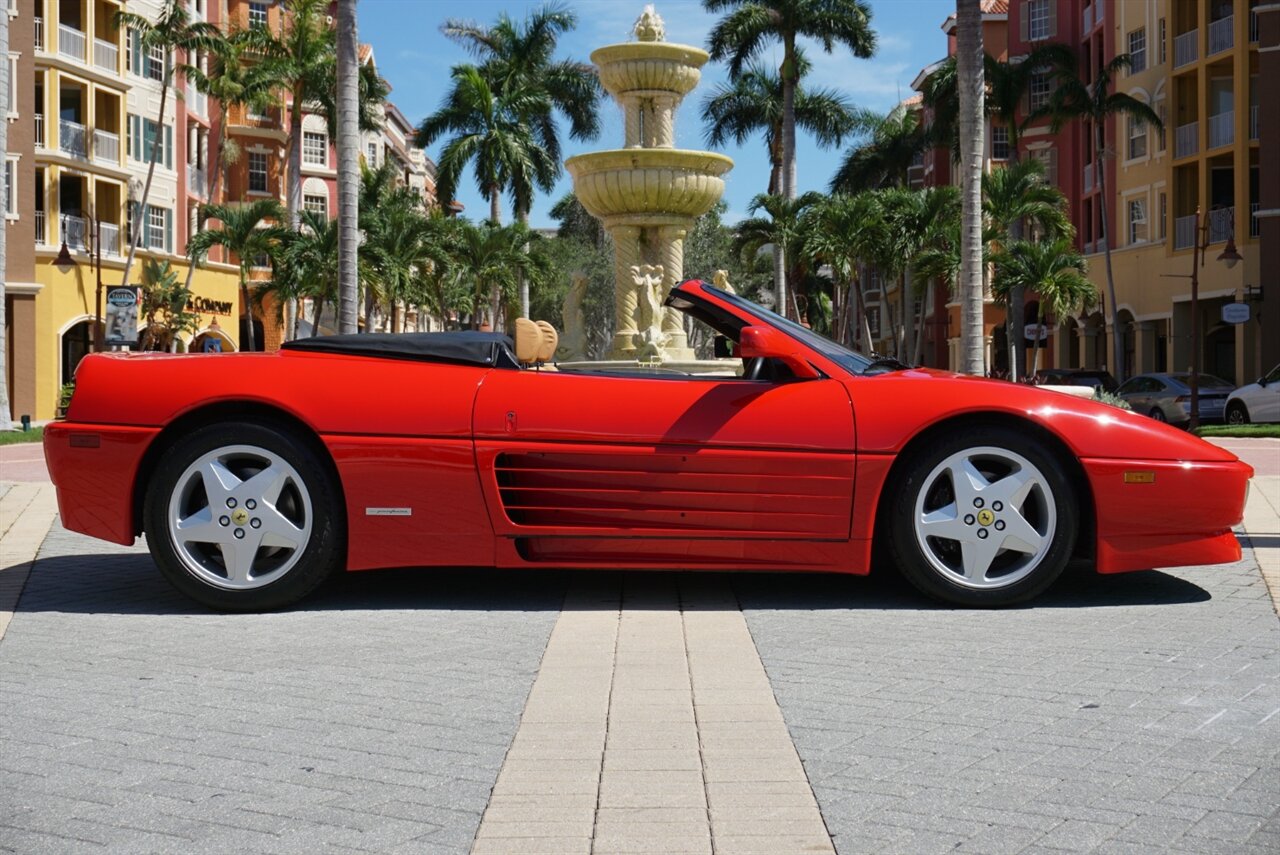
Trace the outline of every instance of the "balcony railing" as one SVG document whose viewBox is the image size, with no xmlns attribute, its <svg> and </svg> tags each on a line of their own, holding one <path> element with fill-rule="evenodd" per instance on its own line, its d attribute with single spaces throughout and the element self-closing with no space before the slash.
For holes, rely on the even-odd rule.
<svg viewBox="0 0 1280 855">
<path fill-rule="evenodd" d="M 1234 45 L 1234 14 L 1210 23 L 1207 55 L 1211 56 L 1222 51 L 1231 49 Z"/>
<path fill-rule="evenodd" d="M 40 17 L 33 18 L 34 32 L 34 48 L 37 50 L 45 50 L 45 40 L 44 19 Z"/>
<path fill-rule="evenodd" d="M 1209 243 L 1225 242 L 1231 234 L 1234 216 L 1234 207 L 1224 207 L 1211 210 L 1208 217 L 1209 231 Z"/>
<path fill-rule="evenodd" d="M 1260 140 L 1259 130 L 1260 114 L 1259 105 L 1250 105 L 1250 117 L 1249 140 Z"/>
<path fill-rule="evenodd" d="M 63 119 L 59 123 L 59 147 L 61 151 L 77 158 L 87 159 L 86 130 L 84 125 Z"/>
<path fill-rule="evenodd" d="M 1249 20 L 1249 43 L 1257 43 L 1260 37 L 1259 28 L 1259 20 L 1256 12 L 1251 12 Z"/>
<path fill-rule="evenodd" d="M 1198 122 L 1192 122 L 1177 127 L 1175 131 L 1175 158 L 1181 158 L 1196 154 L 1198 150 Z"/>
<path fill-rule="evenodd" d="M 1093 25 L 1093 6 L 1089 5 L 1084 7 L 1082 15 L 1082 33 L 1087 34 L 1091 29 Z"/>
<path fill-rule="evenodd" d="M 104 223 L 100 223 L 100 235 L 102 243 L 102 254 L 105 256 L 113 256 L 117 257 L 121 255 L 120 246 L 120 228 L 117 224 Z"/>
<path fill-rule="evenodd" d="M 94 38 L 94 64 L 98 67 L 113 72 L 118 69 L 118 46 L 114 43 Z"/>
<path fill-rule="evenodd" d="M 1094 163 L 1088 163 L 1084 165 L 1083 174 L 1083 189 L 1086 194 L 1094 187 Z"/>
<path fill-rule="evenodd" d="M 1234 142 L 1234 111 L 1228 111 L 1210 116 L 1208 130 L 1209 136 L 1208 145 L 1210 149 L 1230 145 Z"/>
<path fill-rule="evenodd" d="M 34 113 L 34 143 L 37 148 L 45 148 L 47 145 L 45 134 L 45 115 L 42 113 Z"/>
<path fill-rule="evenodd" d="M 119 136 L 114 133 L 95 129 L 93 133 L 93 160 L 113 164 L 119 164 Z"/>
<path fill-rule="evenodd" d="M 87 251 L 89 247 L 90 226 L 87 218 L 76 216 L 65 216 L 61 226 L 61 241 L 67 244 L 70 249 L 76 250 Z"/>
<path fill-rule="evenodd" d="M 1173 67 L 1176 69 L 1195 62 L 1198 58 L 1198 28 L 1174 37 L 1174 60 Z"/>
<path fill-rule="evenodd" d="M 1195 244 L 1196 218 L 1195 214 L 1176 218 L 1175 223 L 1175 231 L 1174 248 L 1179 250 L 1190 248 Z"/>
<path fill-rule="evenodd" d="M 36 210 L 34 222 L 35 234 L 35 240 L 37 245 L 47 245 L 47 223 L 46 212 L 43 210 Z"/>
<path fill-rule="evenodd" d="M 58 53 L 75 59 L 81 62 L 86 62 L 86 37 L 85 33 L 64 24 L 58 24 Z"/>
<path fill-rule="evenodd" d="M 1257 214 L 1261 206 L 1259 202 L 1255 202 L 1250 204 L 1250 214 L 1249 233 L 1251 237 L 1260 237 L 1261 233 L 1261 224 Z"/>
<path fill-rule="evenodd" d="M 194 195 L 201 198 L 207 198 L 208 194 L 208 177 L 206 171 L 195 167 L 188 169 L 188 179 L 189 191 Z"/>
</svg>

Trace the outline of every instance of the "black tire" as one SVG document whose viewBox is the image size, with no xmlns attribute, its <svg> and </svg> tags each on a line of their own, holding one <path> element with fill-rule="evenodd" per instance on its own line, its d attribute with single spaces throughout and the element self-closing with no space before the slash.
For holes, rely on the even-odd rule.
<svg viewBox="0 0 1280 855">
<path fill-rule="evenodd" d="M 908 458 L 889 497 L 886 520 L 890 554 L 903 576 L 923 593 L 947 603 L 969 607 L 999 607 L 1026 601 L 1039 595 L 1059 577 L 1074 552 L 1080 517 L 1079 498 L 1058 454 L 1030 434 L 1001 426 L 964 428 L 917 451 Z M 947 484 L 935 471 L 947 461 L 974 450 L 976 465 L 995 484 L 1001 476 L 999 455 L 983 458 L 978 450 L 986 448 L 1019 455 L 1043 476 L 1017 513 L 1029 522 L 1038 519 L 1045 530 L 1042 550 L 1026 559 L 1016 558 L 1014 549 L 1002 549 L 990 564 L 997 572 L 993 579 L 980 581 L 989 587 L 976 587 L 962 580 L 963 566 L 945 567 L 946 554 L 963 555 L 959 541 L 918 536 L 916 525 L 918 499 L 927 511 L 935 501 L 945 504 Z M 992 522 L 970 523 L 953 491 L 951 501 L 957 506 L 957 521 L 971 527 L 990 525 L 984 538 L 1005 527 L 1000 516 Z M 1009 566 L 1009 583 L 1000 581 L 1002 566 Z"/>
<path fill-rule="evenodd" d="M 1237 400 L 1229 403 L 1226 412 L 1226 422 L 1229 424 L 1241 425 L 1250 423 L 1250 419 L 1247 407 L 1242 401 Z"/>
<path fill-rule="evenodd" d="M 215 423 L 177 439 L 160 457 L 144 496 L 143 519 L 149 549 L 161 573 L 180 592 L 210 608 L 225 611 L 264 611 L 288 606 L 306 597 L 345 565 L 346 547 L 345 515 L 341 493 L 330 465 L 306 442 L 281 425 L 249 423 Z M 183 477 L 195 462 L 222 449 L 245 445 L 273 454 L 292 467 L 302 484 L 285 487 L 294 493 L 280 496 L 286 502 L 292 495 L 294 507 L 304 503 L 296 499 L 299 494 L 309 498 L 309 532 L 302 547 L 288 551 L 292 564 L 277 577 L 257 587 L 235 590 L 219 587 L 208 571 L 188 564 L 173 538 L 168 521 L 170 503 Z"/>
<path fill-rule="evenodd" d="M 1158 407 L 1153 407 L 1149 413 L 1149 417 L 1158 422 L 1164 423 L 1168 423 L 1168 419 L 1163 410 Z"/>
</svg>

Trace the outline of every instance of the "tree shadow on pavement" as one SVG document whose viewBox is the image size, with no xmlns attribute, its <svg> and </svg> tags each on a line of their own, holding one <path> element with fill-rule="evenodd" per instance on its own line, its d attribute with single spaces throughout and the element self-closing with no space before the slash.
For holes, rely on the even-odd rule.
<svg viewBox="0 0 1280 855">
<path fill-rule="evenodd" d="M 497 570 L 490 568 L 414 568 L 342 574 L 288 612 L 298 613 L 340 610 L 445 610 L 540 611 L 561 609 L 567 588 L 596 587 L 604 595 L 584 601 L 578 608 L 617 608 L 617 591 L 625 591 L 629 609 L 670 608 L 672 591 L 712 590 L 736 596 L 713 596 L 698 608 L 734 608 L 736 602 L 753 609 L 922 611 L 951 608 L 925 598 L 892 571 L 879 570 L 870 576 L 792 573 L 632 572 L 581 570 Z M 40 558 L 18 605 L 17 612 L 49 611 L 94 614 L 211 614 L 170 587 L 145 552 L 57 555 Z M 1102 577 L 1086 569 L 1071 568 L 1049 591 L 1023 608 L 1069 608 L 1198 603 L 1212 598 L 1206 590 L 1180 577 L 1156 570 Z"/>
</svg>

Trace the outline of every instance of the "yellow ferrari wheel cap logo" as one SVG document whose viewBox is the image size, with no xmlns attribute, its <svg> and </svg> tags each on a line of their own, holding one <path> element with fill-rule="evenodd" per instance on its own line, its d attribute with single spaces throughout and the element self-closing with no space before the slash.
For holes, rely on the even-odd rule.
<svg viewBox="0 0 1280 855">
<path fill-rule="evenodd" d="M 248 521 L 249 515 L 247 511 L 243 509 L 236 509 L 231 513 L 232 521 L 237 525 L 243 525 Z"/>
<path fill-rule="evenodd" d="M 978 512 L 977 519 L 982 526 L 989 526 L 994 522 L 995 516 L 991 510 L 985 509 Z"/>
</svg>

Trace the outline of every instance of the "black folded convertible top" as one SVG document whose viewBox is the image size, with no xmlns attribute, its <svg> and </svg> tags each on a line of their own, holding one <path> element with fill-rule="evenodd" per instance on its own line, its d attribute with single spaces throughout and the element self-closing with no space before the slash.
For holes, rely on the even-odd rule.
<svg viewBox="0 0 1280 855">
<path fill-rule="evenodd" d="M 320 336 L 290 341 L 282 344 L 282 349 L 408 360 L 471 364 L 505 368 L 519 368 L 514 355 L 512 340 L 505 334 L 473 331 L 389 334 L 381 333 Z"/>
</svg>

